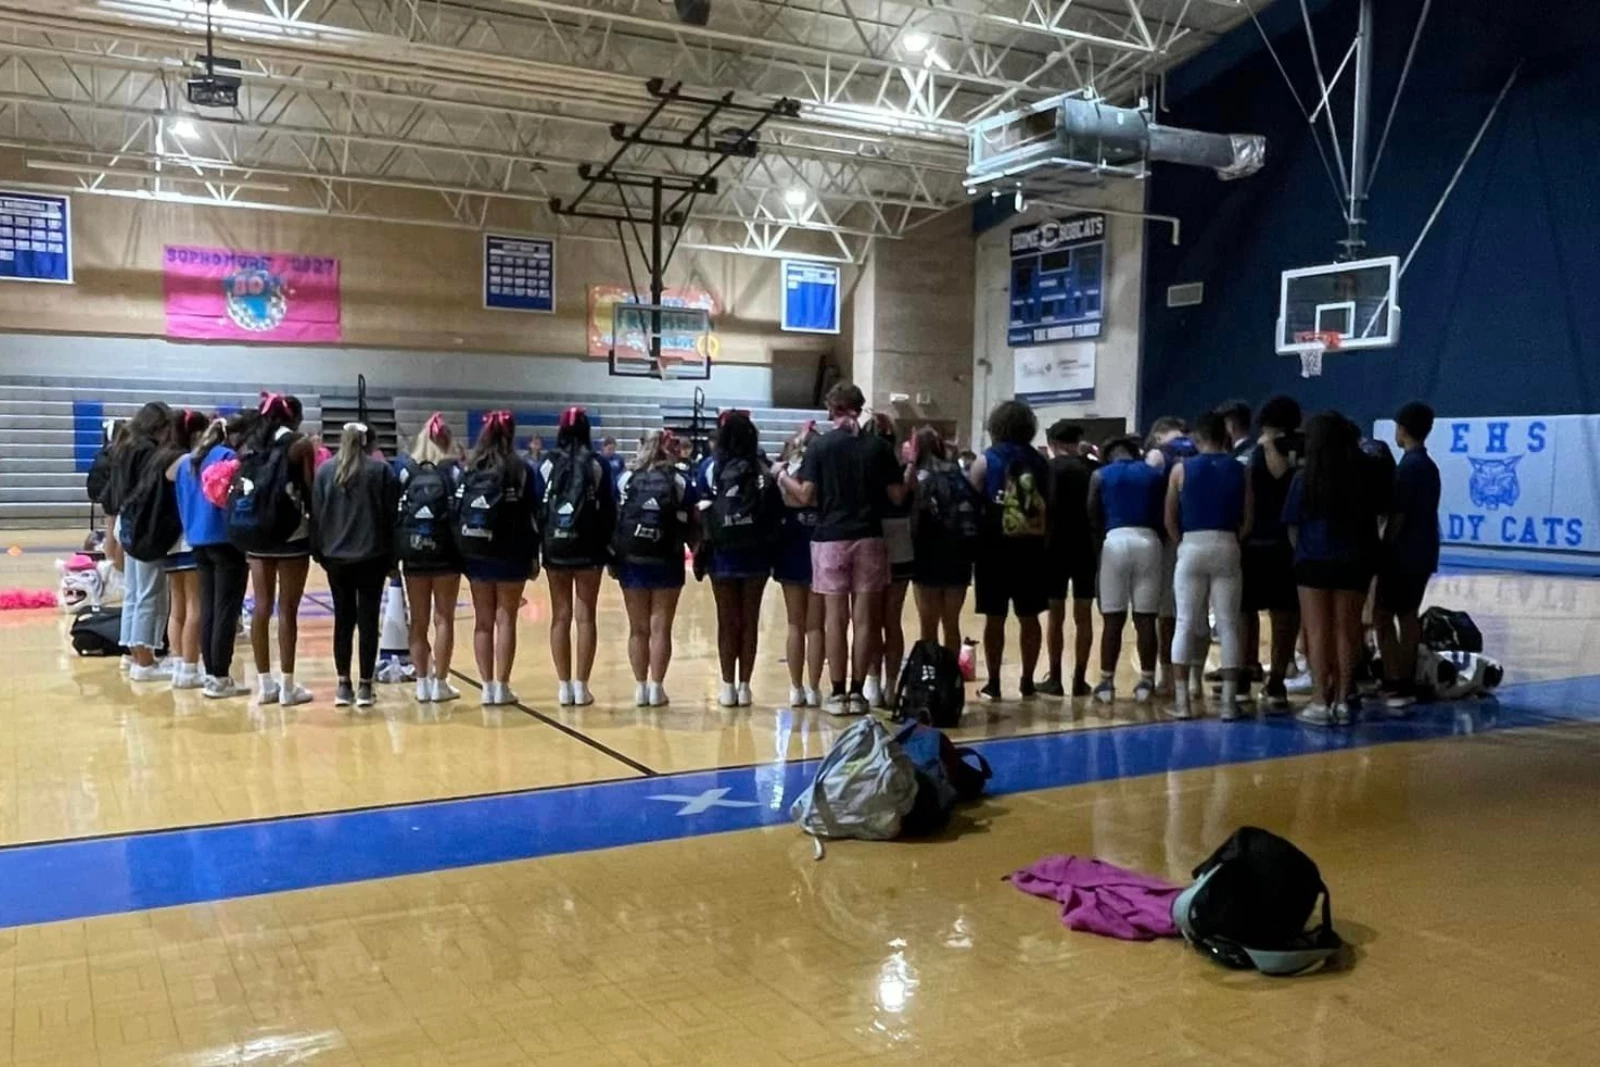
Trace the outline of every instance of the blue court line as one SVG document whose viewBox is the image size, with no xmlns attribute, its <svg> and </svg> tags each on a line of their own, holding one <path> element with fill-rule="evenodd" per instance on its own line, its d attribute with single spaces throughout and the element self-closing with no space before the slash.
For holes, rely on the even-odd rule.
<svg viewBox="0 0 1600 1067">
<path fill-rule="evenodd" d="M 506 795 L 15 847 L 0 851 L 0 928 L 195 903 L 762 827 L 789 822 L 788 808 L 815 772 L 816 760 L 570 786 Z M 1600 676 L 1507 687 L 1497 700 L 1431 706 L 1409 720 L 1370 722 L 1345 730 L 1315 730 L 1283 717 L 1226 724 L 1214 720 L 1136 725 L 975 742 L 994 767 L 993 793 L 999 795 L 1176 771 L 1522 727 L 1600 721 Z M 792 711 L 775 715 L 775 738 L 781 751 L 797 722 Z"/>
</svg>

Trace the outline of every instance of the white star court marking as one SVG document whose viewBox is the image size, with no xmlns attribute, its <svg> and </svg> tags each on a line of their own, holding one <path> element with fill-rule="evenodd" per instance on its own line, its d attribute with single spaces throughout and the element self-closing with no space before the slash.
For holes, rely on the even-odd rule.
<svg viewBox="0 0 1600 1067">
<path fill-rule="evenodd" d="M 727 788 L 707 789 L 697 796 L 676 795 L 672 794 L 648 796 L 648 800 L 677 803 L 681 805 L 676 814 L 680 816 L 699 815 L 714 807 L 739 808 L 757 807 L 759 803 L 753 802 L 723 799 L 731 790 Z"/>
</svg>

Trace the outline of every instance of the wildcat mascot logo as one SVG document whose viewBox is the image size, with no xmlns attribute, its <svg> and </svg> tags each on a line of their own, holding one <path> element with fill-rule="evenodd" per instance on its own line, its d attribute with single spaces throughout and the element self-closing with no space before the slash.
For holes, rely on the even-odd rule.
<svg viewBox="0 0 1600 1067">
<path fill-rule="evenodd" d="M 1472 505 L 1491 511 L 1515 506 L 1520 496 L 1520 487 L 1517 471 L 1517 465 L 1523 457 L 1519 455 L 1504 459 L 1487 459 L 1467 457 L 1472 467 L 1468 488 Z"/>
</svg>

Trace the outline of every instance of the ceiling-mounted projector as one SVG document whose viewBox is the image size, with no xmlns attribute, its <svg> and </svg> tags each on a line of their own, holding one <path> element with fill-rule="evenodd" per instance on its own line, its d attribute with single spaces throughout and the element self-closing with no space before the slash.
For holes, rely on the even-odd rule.
<svg viewBox="0 0 1600 1067">
<path fill-rule="evenodd" d="M 674 4 L 679 20 L 685 24 L 702 27 L 708 24 L 711 4 L 710 0 L 674 0 Z"/>
<path fill-rule="evenodd" d="M 240 61 L 207 54 L 196 57 L 197 61 L 205 64 L 206 72 L 188 80 L 186 84 L 186 95 L 189 102 L 196 107 L 236 109 L 242 80 L 234 73 L 243 69 Z"/>
</svg>

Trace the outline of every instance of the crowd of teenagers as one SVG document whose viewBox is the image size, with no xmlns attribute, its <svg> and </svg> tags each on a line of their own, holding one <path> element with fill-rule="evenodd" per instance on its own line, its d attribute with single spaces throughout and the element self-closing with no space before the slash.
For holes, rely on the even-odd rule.
<svg viewBox="0 0 1600 1067">
<path fill-rule="evenodd" d="M 888 705 L 906 652 L 905 601 L 913 593 L 919 638 L 957 653 L 969 587 L 983 619 L 984 698 L 999 701 L 1008 616 L 1020 620 L 1021 696 L 1073 696 L 1111 703 L 1129 614 L 1135 629 L 1138 703 L 1166 700 L 1175 718 L 1196 716 L 1212 635 L 1221 647 L 1216 710 L 1232 720 L 1260 682 L 1264 710 L 1288 710 L 1287 672 L 1303 642 L 1314 694 L 1301 719 L 1326 726 L 1350 721 L 1368 619 L 1383 653 L 1383 708 L 1400 714 L 1410 702 L 1421 598 L 1438 561 L 1438 473 L 1424 448 L 1434 417 L 1423 403 L 1406 404 L 1396 416 L 1400 460 L 1335 411 L 1303 419 L 1294 399 L 1274 396 L 1255 419 L 1242 402 L 1093 446 L 1067 421 L 1051 426 L 1041 447 L 1035 414 L 1023 401 L 1004 401 L 987 418 L 988 449 L 959 453 L 928 426 L 903 437 L 886 414 L 865 415 L 861 390 L 842 382 L 827 395 L 828 423 L 803 426 L 772 460 L 746 412 L 723 412 L 707 455 L 697 460 L 669 431 L 650 431 L 626 461 L 609 438 L 596 450 L 583 408 L 563 412 L 553 447 L 518 451 L 511 413 L 491 412 L 468 449 L 436 413 L 400 458 L 385 460 L 366 425 L 347 423 L 332 454 L 303 430 L 297 398 L 269 393 L 258 410 L 216 419 L 151 402 L 118 429 L 96 497 L 108 516 L 108 544 L 126 574 L 121 636 L 131 677 L 227 699 L 249 693 L 233 677 L 232 652 L 248 585 L 253 594 L 250 636 L 261 703 L 302 704 L 314 698 L 295 678 L 298 615 L 312 559 L 325 568 L 333 602 L 337 705 L 371 706 L 383 588 L 397 568 L 405 582 L 417 701 L 450 701 L 456 600 L 464 577 L 474 609 L 473 649 L 485 706 L 515 703 L 510 683 L 525 584 L 543 571 L 551 601 L 550 647 L 562 706 L 587 706 L 598 641 L 596 605 L 605 573 L 620 584 L 628 621 L 627 651 L 639 706 L 664 706 L 678 601 L 689 571 L 713 587 L 723 707 L 751 705 L 763 594 L 774 579 L 784 594 L 790 705 L 852 715 Z M 1094 603 L 1102 617 L 1098 684 L 1089 684 Z M 1074 636 L 1072 676 L 1063 674 L 1069 608 Z M 1268 663 L 1259 664 L 1261 615 L 1269 619 Z M 272 618 L 277 617 L 278 672 L 272 671 Z"/>
</svg>

